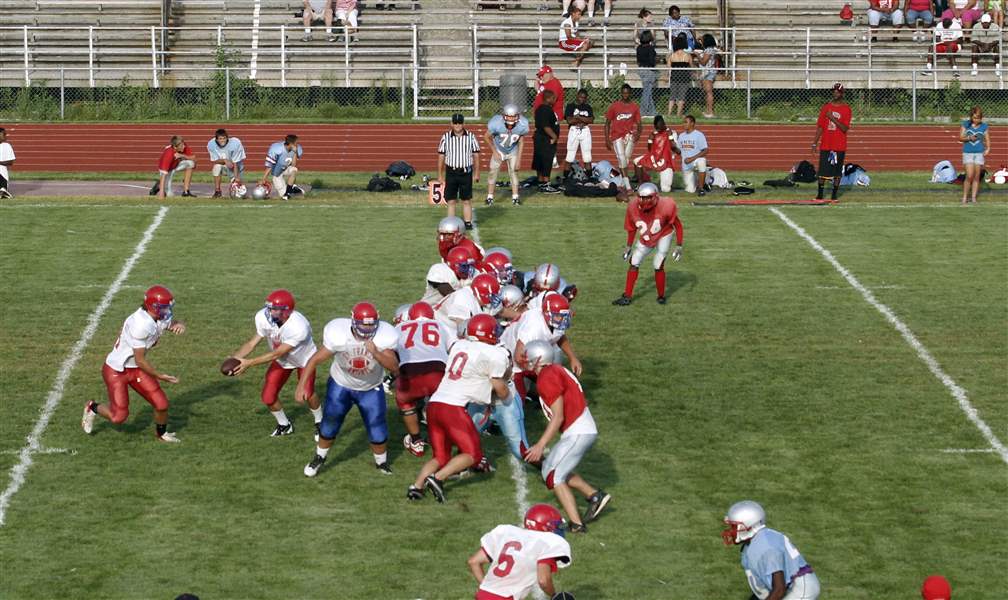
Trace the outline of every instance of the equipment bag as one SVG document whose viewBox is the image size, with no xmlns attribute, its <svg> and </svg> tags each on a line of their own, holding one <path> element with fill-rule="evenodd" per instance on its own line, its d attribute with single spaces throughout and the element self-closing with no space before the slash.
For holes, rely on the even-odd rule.
<svg viewBox="0 0 1008 600">
<path fill-rule="evenodd" d="M 401 189 L 401 186 L 398 182 L 380 174 L 375 173 L 367 185 L 367 191 L 372 192 L 383 192 L 396 191 Z"/>
<path fill-rule="evenodd" d="M 841 186 L 848 186 L 857 185 L 866 187 L 870 185 L 870 178 L 864 168 L 856 164 L 847 164 L 844 167 L 840 183 Z"/>
<path fill-rule="evenodd" d="M 951 162 L 947 160 L 942 160 L 935 164 L 933 168 L 933 172 L 931 180 L 932 183 L 952 183 L 956 178 L 956 172 L 955 168 Z"/>
<path fill-rule="evenodd" d="M 795 165 L 790 176 L 793 181 L 807 183 L 812 183 L 817 181 L 816 170 L 814 166 L 807 160 L 803 160 Z"/>
<path fill-rule="evenodd" d="M 412 166 L 404 161 L 395 161 L 389 165 L 385 172 L 390 177 L 398 177 L 401 179 L 406 179 L 415 175 L 416 171 Z"/>
<path fill-rule="evenodd" d="M 616 197 L 619 190 L 615 184 L 611 184 L 607 187 L 601 187 L 597 184 L 581 184 L 568 179 L 564 186 L 564 195 L 575 197 Z"/>
</svg>

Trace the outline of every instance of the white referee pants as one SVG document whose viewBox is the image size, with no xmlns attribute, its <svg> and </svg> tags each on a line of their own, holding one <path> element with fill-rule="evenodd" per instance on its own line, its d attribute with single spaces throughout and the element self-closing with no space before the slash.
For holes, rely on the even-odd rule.
<svg viewBox="0 0 1008 600">
<path fill-rule="evenodd" d="M 590 164 L 592 160 L 592 138 L 590 128 L 586 126 L 582 127 L 570 127 L 568 132 L 567 147 L 565 162 L 572 163 L 575 159 L 577 151 L 580 149 L 583 165 L 586 170 L 590 170 Z"/>
<path fill-rule="evenodd" d="M 627 175 L 628 171 L 628 167 L 632 162 L 632 155 L 634 143 L 633 134 L 631 133 L 613 141 L 613 146 L 620 168 L 623 173 L 624 188 L 630 189 L 629 179 Z"/>
</svg>

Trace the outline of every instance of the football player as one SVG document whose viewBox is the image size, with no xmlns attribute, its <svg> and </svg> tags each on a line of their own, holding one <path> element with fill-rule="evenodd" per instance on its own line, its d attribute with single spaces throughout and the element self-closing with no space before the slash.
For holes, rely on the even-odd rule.
<svg viewBox="0 0 1008 600">
<path fill-rule="evenodd" d="M 513 104 L 505 104 L 501 113 L 491 118 L 487 125 L 487 130 L 484 135 L 486 146 L 493 149 L 489 163 L 488 186 L 486 202 L 488 206 L 493 204 L 496 181 L 501 164 L 506 163 L 510 179 L 513 205 L 517 206 L 521 204 L 519 192 L 518 171 L 518 164 L 524 147 L 524 137 L 530 133 L 529 124 L 526 118 L 520 114 L 518 107 Z"/>
<path fill-rule="evenodd" d="M 421 500 L 425 489 L 430 490 L 439 503 L 445 501 L 444 482 L 447 478 L 482 462 L 483 456 L 479 435 L 466 409 L 466 404 L 490 405 L 494 399 L 511 399 L 511 394 L 507 382 L 511 375 L 511 360 L 507 351 L 498 344 L 498 323 L 489 315 L 479 314 L 470 319 L 466 329 L 466 338 L 456 341 L 451 347 L 447 364 L 446 376 L 430 399 L 427 408 L 428 433 L 433 456 L 421 469 L 414 483 L 407 489 L 407 499 Z M 451 456 L 452 446 L 458 449 L 458 454 Z"/>
<path fill-rule="evenodd" d="M 562 366 L 554 363 L 554 346 L 545 340 L 534 340 L 525 347 L 527 365 L 537 374 L 537 386 L 541 406 L 549 423 L 537 443 L 527 450 L 524 459 L 533 465 L 542 461 L 542 476 L 548 489 L 553 491 L 568 517 L 569 523 L 568 530 L 574 533 L 587 533 L 586 523 L 595 520 L 610 501 L 611 495 L 587 482 L 574 470 L 597 439 L 597 427 L 586 402 L 581 384 L 573 373 Z M 582 520 L 571 487 L 584 494 L 589 506 Z M 546 446 L 560 432 L 561 438 L 546 456 Z"/>
<path fill-rule="evenodd" d="M 315 371 L 303 373 L 307 362 L 317 350 L 313 339 L 311 325 L 305 316 L 295 309 L 295 299 L 289 290 L 277 289 L 267 296 L 264 308 L 254 315 L 255 334 L 230 356 L 239 360 L 239 366 L 232 371 L 231 376 L 241 375 L 250 367 L 268 363 L 260 399 L 278 422 L 271 436 L 280 436 L 293 434 L 293 425 L 285 413 L 278 394 L 296 369 L 300 380 L 303 374 L 306 378 L 306 387 L 310 393 L 307 402 L 314 418 L 316 442 L 318 441 L 319 429 L 323 411 L 315 390 Z M 250 359 L 244 358 L 264 339 L 268 339 L 270 351 Z"/>
<path fill-rule="evenodd" d="M 465 236 L 465 229 L 464 222 L 457 217 L 446 217 L 440 220 L 437 230 L 438 234 L 438 247 L 439 253 L 443 260 L 447 258 L 448 252 L 453 248 L 460 245 L 469 249 L 474 259 L 477 263 L 483 260 L 484 252 L 481 247 Z"/>
<path fill-rule="evenodd" d="M 638 189 L 636 198 L 628 203 L 624 225 L 627 235 L 627 246 L 623 254 L 624 261 L 629 261 L 630 265 L 627 272 L 624 293 L 612 303 L 621 306 L 630 305 L 634 286 L 638 277 L 640 264 L 646 255 L 654 249 L 655 253 L 653 261 L 658 304 L 665 304 L 666 278 L 664 263 L 669 253 L 673 230 L 676 238 L 676 247 L 671 253 L 672 260 L 677 262 L 682 259 L 683 225 L 677 214 L 677 206 L 672 198 L 661 198 L 658 193 L 658 188 L 652 183 L 644 183 Z M 634 246 L 635 236 L 637 240 Z"/>
<path fill-rule="evenodd" d="M 463 245 L 458 245 L 449 250 L 444 260 L 433 264 L 428 270 L 426 280 L 426 289 L 421 300 L 433 306 L 439 303 L 446 297 L 463 286 L 473 275 L 475 260 L 469 248 Z"/>
<path fill-rule="evenodd" d="M 448 328 L 461 334 L 465 329 L 466 322 L 477 314 L 488 314 L 495 315 L 501 309 L 500 285 L 494 276 L 487 274 L 481 274 L 474 277 L 471 284 L 451 293 L 435 306 L 435 317 Z"/>
<path fill-rule="evenodd" d="M 110 353 L 106 357 L 102 372 L 109 400 L 107 405 L 91 401 L 87 402 L 83 410 L 82 427 L 85 433 L 92 434 L 95 416 L 99 415 L 115 424 L 122 424 L 129 414 L 129 388 L 133 389 L 154 407 L 155 438 L 163 442 L 176 443 L 180 441 L 173 432 L 167 432 L 168 410 L 168 400 L 158 381 L 163 381 L 174 384 L 180 380 L 175 376 L 160 372 L 149 362 L 147 354 L 158 342 L 164 331 L 170 331 L 178 336 L 186 331 L 184 323 L 173 320 L 174 297 L 170 290 L 160 285 L 155 285 L 146 290 L 142 305 L 126 319 Z"/>
<path fill-rule="evenodd" d="M 502 600 L 506 599 L 523 600 L 538 587 L 551 597 L 556 593 L 552 573 L 571 564 L 571 545 L 563 538 L 564 524 L 561 514 L 553 507 L 546 504 L 536 504 L 526 511 L 522 528 L 512 525 L 500 525 L 481 537 L 480 548 L 467 560 L 470 571 L 479 584 L 475 600 Z M 490 569 L 484 572 L 484 568 L 489 565 Z"/>
<path fill-rule="evenodd" d="M 949 583 L 944 576 L 936 574 L 926 578 L 922 585 L 921 592 L 922 600 L 951 600 L 951 588 Z"/>
<path fill-rule="evenodd" d="M 633 159 L 637 180 L 641 182 L 645 181 L 645 171 L 654 171 L 658 172 L 662 192 L 667 193 L 671 191 L 674 178 L 674 173 L 672 157 L 672 152 L 679 152 L 676 142 L 676 133 L 669 130 L 662 116 L 658 115 L 654 119 L 654 128 L 647 141 L 648 154 Z"/>
<path fill-rule="evenodd" d="M 432 395 L 440 383 L 443 376 L 450 346 L 456 338 L 456 334 L 437 321 L 431 306 L 421 300 L 410 307 L 406 317 L 396 326 L 399 336 L 396 351 L 399 364 L 399 375 L 396 380 L 395 399 L 407 432 L 403 440 L 404 447 L 419 458 L 425 454 L 425 442 L 421 437 L 417 402 Z"/>
<path fill-rule="evenodd" d="M 369 302 L 359 302 L 352 307 L 351 318 L 335 318 L 326 325 L 323 332 L 323 344 L 309 360 L 299 379 L 295 398 L 304 402 L 313 393 L 309 386 L 309 376 L 319 364 L 332 359 L 318 442 L 314 458 L 303 468 L 306 477 L 314 477 L 321 468 L 349 410 L 357 405 L 364 423 L 377 469 L 384 474 L 391 474 L 387 456 L 388 429 L 386 419 L 386 402 L 382 382 L 384 370 L 398 375 L 398 362 L 395 351 L 398 341 L 398 333 L 392 325 L 380 320 L 376 307 Z"/>
<path fill-rule="evenodd" d="M 230 177 L 232 185 L 243 185 L 242 177 L 246 155 L 245 150 L 240 139 L 236 137 L 230 137 L 225 129 L 221 128 L 216 130 L 214 138 L 208 141 L 207 148 L 211 161 L 215 191 L 212 197 L 217 198 L 222 197 L 221 186 L 221 175 L 226 172 Z"/>
<path fill-rule="evenodd" d="M 534 271 L 524 273 L 523 278 L 524 287 L 527 293 L 527 305 L 530 310 L 538 310 L 541 306 L 542 298 L 546 292 L 552 291 L 561 293 L 571 302 L 576 298 L 578 291 L 576 286 L 567 282 L 559 273 L 559 267 L 550 263 L 542 263 Z"/>
<path fill-rule="evenodd" d="M 298 135 L 288 134 L 282 142 L 275 142 L 268 148 L 265 164 L 265 170 L 260 181 L 260 185 L 267 185 L 272 177 L 272 187 L 283 200 L 289 200 L 291 194 L 304 194 L 303 189 L 296 185 L 295 182 L 298 172 L 297 164 L 303 155 L 303 149 L 298 140 Z"/>
<path fill-rule="evenodd" d="M 503 252 L 497 251 L 493 252 L 488 252 L 481 265 L 481 271 L 493 275 L 499 282 L 503 286 L 511 284 L 514 277 L 514 269 L 510 257 Z"/>
<path fill-rule="evenodd" d="M 741 545 L 741 563 L 754 596 L 764 600 L 816 600 L 820 593 L 820 583 L 813 570 L 787 536 L 765 526 L 766 515 L 763 508 L 756 502 L 747 500 L 732 504 L 723 520 L 727 527 L 721 534 L 725 545 Z"/>
</svg>

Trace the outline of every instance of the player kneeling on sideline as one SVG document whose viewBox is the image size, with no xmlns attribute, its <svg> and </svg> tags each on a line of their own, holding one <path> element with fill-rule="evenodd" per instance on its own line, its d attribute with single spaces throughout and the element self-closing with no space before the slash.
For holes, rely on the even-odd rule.
<svg viewBox="0 0 1008 600">
<path fill-rule="evenodd" d="M 544 592 L 554 598 L 565 596 L 573 600 L 573 596 L 561 593 L 554 596 L 555 590 L 553 574 L 557 569 L 570 566 L 572 553 L 570 546 L 563 536 L 564 522 L 559 512 L 552 506 L 545 504 L 538 504 L 529 508 L 524 515 L 523 528 L 512 525 L 500 525 L 481 537 L 479 549 L 467 561 L 471 573 L 479 584 L 475 600 L 525 600 L 537 585 Z M 484 573 L 486 565 L 493 567 Z"/>
<path fill-rule="evenodd" d="M 672 131 L 670 139 L 670 132 L 662 116 L 658 115 L 654 119 L 654 130 L 648 138 L 648 154 L 637 157 L 633 162 L 638 182 L 644 182 L 644 172 L 652 170 L 659 173 L 661 191 L 667 193 L 671 191 L 674 178 L 674 169 L 671 155 L 673 151 L 679 152 L 676 146 L 676 135 Z"/>
<path fill-rule="evenodd" d="M 570 532 L 587 533 L 586 523 L 596 519 L 612 498 L 609 494 L 590 485 L 574 470 L 597 439 L 597 428 L 586 402 L 583 390 L 575 375 L 561 365 L 554 363 L 554 346 L 545 340 L 535 340 L 524 348 L 529 367 L 537 374 L 537 385 L 541 406 L 549 422 L 539 441 L 525 452 L 525 461 L 534 464 L 542 460 L 542 475 L 547 487 L 553 491 L 568 517 Z M 571 488 L 577 489 L 586 497 L 589 506 L 582 520 Z M 559 431 L 562 437 L 543 460 L 546 446 Z"/>
<path fill-rule="evenodd" d="M 191 178 L 196 165 L 195 156 L 181 136 L 173 136 L 170 140 L 170 144 L 164 148 L 159 159 L 158 167 L 159 171 L 159 179 L 150 190 L 149 195 L 164 198 L 172 195 L 172 180 L 175 174 L 181 171 L 184 172 L 183 189 L 182 197 L 195 197 L 190 191 Z"/>
<path fill-rule="evenodd" d="M 295 184 L 298 171 L 297 163 L 303 154 L 303 148 L 298 142 L 298 135 L 288 134 L 283 142 L 275 142 L 269 147 L 265 163 L 265 171 L 260 181 L 260 185 L 267 185 L 272 176 L 272 187 L 280 198 L 290 200 L 290 194 L 304 194 L 304 190 Z"/>
<path fill-rule="evenodd" d="M 741 562 L 754 597 L 766 600 L 816 600 L 820 593 L 820 583 L 813 570 L 787 536 L 765 526 L 766 517 L 764 509 L 754 501 L 740 501 L 730 507 L 723 521 L 728 526 L 721 534 L 725 545 L 741 545 Z"/>
<path fill-rule="evenodd" d="M 283 288 L 272 292 L 267 296 L 264 308 L 254 315 L 255 334 L 231 356 L 239 360 L 239 364 L 229 375 L 234 376 L 240 375 L 250 367 L 268 363 L 261 395 L 261 399 L 278 423 L 271 436 L 291 435 L 295 429 L 285 413 L 278 394 L 293 372 L 297 370 L 299 378 L 303 377 L 307 380 L 305 386 L 309 393 L 307 402 L 314 418 L 317 442 L 323 412 L 315 390 L 315 370 L 304 373 L 308 361 L 317 351 L 309 321 L 303 314 L 295 310 L 295 300 L 292 294 Z M 251 359 L 245 358 L 264 338 L 268 340 L 271 351 Z"/>
<path fill-rule="evenodd" d="M 399 363 L 399 374 L 395 383 L 395 399 L 407 432 L 403 440 L 404 447 L 418 458 L 424 455 L 426 445 L 420 434 L 419 409 L 417 403 L 433 394 L 437 389 L 443 377 L 450 345 L 456 338 L 455 334 L 436 320 L 434 311 L 428 303 L 421 301 L 410 306 L 404 319 L 396 325 L 399 335 L 396 351 Z"/>
<path fill-rule="evenodd" d="M 623 255 L 623 260 L 629 260 L 630 266 L 627 273 L 624 293 L 612 303 L 616 305 L 623 306 L 631 304 L 633 291 L 639 272 L 639 266 L 645 256 L 653 250 L 656 252 L 654 258 L 655 280 L 658 304 L 665 304 L 666 275 L 664 269 L 664 262 L 670 251 L 672 231 L 675 232 L 677 245 L 671 255 L 673 260 L 677 262 L 682 259 L 683 227 L 677 213 L 677 207 L 673 199 L 659 197 L 657 187 L 650 183 L 644 183 L 637 190 L 638 197 L 628 203 L 625 220 L 625 229 L 628 235 L 626 248 Z"/>
<path fill-rule="evenodd" d="M 422 467 L 414 483 L 407 489 L 407 499 L 421 500 L 425 489 L 430 490 L 439 503 L 445 501 L 444 482 L 447 478 L 482 462 L 483 456 L 479 435 L 466 409 L 467 404 L 491 405 L 495 398 L 506 401 L 513 401 L 507 382 L 511 375 L 511 361 L 508 351 L 498 345 L 498 325 L 493 316 L 479 313 L 468 322 L 465 339 L 460 339 L 452 345 L 447 364 L 446 376 L 430 399 L 427 409 L 428 436 L 434 457 Z M 459 450 L 457 455 L 451 456 L 452 445 Z"/>
<path fill-rule="evenodd" d="M 323 333 L 323 344 L 309 360 L 299 379 L 296 395 L 298 401 L 306 401 L 313 392 L 309 385 L 316 366 L 332 358 L 318 442 L 314 457 L 304 468 L 305 477 L 314 477 L 321 468 L 349 410 L 357 405 L 364 423 L 377 469 L 384 474 L 392 474 L 387 457 L 388 428 L 386 418 L 386 402 L 382 382 L 385 370 L 398 375 L 398 363 L 395 352 L 398 336 L 396 330 L 389 324 L 379 320 L 378 310 L 370 302 L 361 302 L 353 306 L 350 318 L 336 318 L 327 324 Z"/>
<path fill-rule="evenodd" d="M 158 372 L 147 359 L 147 351 L 155 347 L 164 331 L 170 331 L 178 335 L 187 331 L 184 324 L 173 320 L 174 297 L 168 288 L 156 284 L 146 291 L 142 306 L 126 319 L 112 350 L 107 356 L 102 371 L 109 399 L 108 406 L 90 400 L 85 406 L 82 419 L 82 427 L 85 433 L 92 434 L 96 414 L 116 424 L 122 424 L 129 414 L 129 388 L 135 389 L 154 409 L 155 432 L 158 441 L 178 443 L 179 439 L 171 432 L 167 432 L 168 410 L 168 400 L 158 382 L 178 383 L 178 377 Z"/>
<path fill-rule="evenodd" d="M 214 138 L 208 141 L 207 148 L 211 160 L 215 191 L 212 197 L 217 198 L 222 197 L 221 186 L 221 180 L 222 174 L 227 173 L 233 190 L 240 186 L 244 188 L 242 177 L 246 155 L 245 150 L 240 139 L 236 137 L 229 137 L 225 129 L 221 128 L 216 130 Z"/>
</svg>

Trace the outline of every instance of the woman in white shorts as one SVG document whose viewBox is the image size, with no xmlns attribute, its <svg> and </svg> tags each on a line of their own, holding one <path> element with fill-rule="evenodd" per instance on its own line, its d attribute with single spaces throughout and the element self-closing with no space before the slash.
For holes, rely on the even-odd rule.
<svg viewBox="0 0 1008 600">
<path fill-rule="evenodd" d="M 981 175 L 985 162 L 985 158 L 990 150 L 988 124 L 983 122 L 983 112 L 979 106 L 973 106 L 968 119 L 962 121 L 959 139 L 963 144 L 963 161 L 965 176 L 963 187 L 962 203 L 975 203 L 981 182 Z"/>
</svg>

